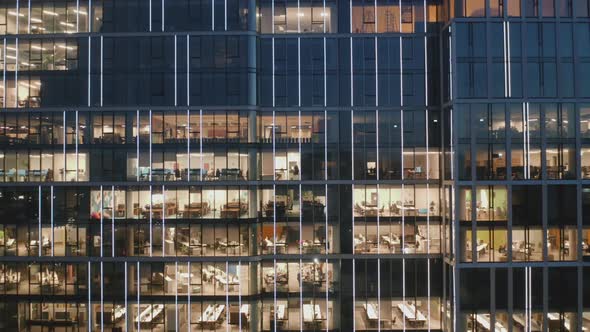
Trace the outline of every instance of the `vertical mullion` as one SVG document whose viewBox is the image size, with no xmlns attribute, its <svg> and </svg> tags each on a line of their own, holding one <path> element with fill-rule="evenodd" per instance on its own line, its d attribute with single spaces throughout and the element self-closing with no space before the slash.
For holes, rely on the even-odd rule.
<svg viewBox="0 0 590 332">
<path fill-rule="evenodd" d="M 104 57 L 104 39 L 102 35 L 100 38 L 100 105 L 102 108 L 103 104 L 103 92 L 104 94 L 103 85 L 103 81 Z"/>
<path fill-rule="evenodd" d="M 186 117 L 187 125 L 185 129 L 186 133 L 187 141 L 187 182 L 192 181 L 190 180 L 191 162 L 191 158 L 190 147 L 191 137 L 190 116 L 190 112 L 188 108 L 186 112 Z"/>
<path fill-rule="evenodd" d="M 111 251 L 112 257 L 115 257 L 115 193 L 114 186 L 112 186 L 111 189 L 111 219 L 112 223 L 111 227 Z"/>
<path fill-rule="evenodd" d="M 87 106 L 90 107 L 91 103 L 91 51 L 92 45 L 90 36 L 88 36 L 88 63 L 87 84 Z M 91 21 L 90 16 L 89 17 L 88 21 L 90 22 Z"/>
<path fill-rule="evenodd" d="M 50 242 L 51 248 L 51 255 L 53 258 L 54 254 L 54 187 L 53 184 L 50 188 L 50 194 L 51 194 L 50 198 L 50 202 L 51 218 L 50 217 L 51 225 L 51 233 L 50 231 L 51 239 L 51 244 Z M 43 244 L 42 242 L 39 244 L 41 248 Z"/>
<path fill-rule="evenodd" d="M 187 314 L 188 314 L 187 321 L 188 322 L 187 327 L 187 332 L 191 332 L 191 311 L 192 313 L 191 306 L 191 274 L 191 263 L 189 260 L 187 263 L 188 273 L 187 281 L 188 279 L 187 304 L 187 309 L 188 307 Z M 190 228 L 189 231 L 190 233 Z"/>
<path fill-rule="evenodd" d="M 104 214 L 104 194 L 103 187 L 101 184 L 100 189 L 100 212 L 101 210 L 100 217 L 100 256 L 102 259 L 103 255 L 103 246 L 104 242 L 103 235 L 103 224 Z"/>
<path fill-rule="evenodd" d="M 164 185 L 161 186 L 162 194 L 162 244 L 162 257 L 166 256 L 165 249 L 165 243 L 166 223 L 165 225 L 166 217 L 166 204 L 165 206 L 166 198 L 166 193 Z"/>
<path fill-rule="evenodd" d="M 150 227 L 149 238 L 150 238 L 149 255 L 151 258 L 153 255 L 153 212 L 152 208 L 153 204 L 153 189 L 151 184 L 150 183 L 149 190 L 150 207 L 149 210 L 149 223 Z M 151 174 L 151 170 L 150 168 L 150 172 Z"/>
<path fill-rule="evenodd" d="M 79 116 L 78 111 L 75 111 L 75 125 L 74 123 L 75 128 L 74 132 L 75 138 L 74 136 L 75 148 L 76 169 L 75 179 L 77 183 L 79 180 L 79 149 L 78 151 L 79 143 L 78 139 L 79 133 Z"/>
<path fill-rule="evenodd" d="M 28 16 L 27 29 L 27 33 L 30 34 L 31 32 L 31 0 L 28 0 Z M 77 0 L 77 7 L 79 7 L 79 0 Z"/>
<path fill-rule="evenodd" d="M 186 76 L 186 81 L 187 89 L 186 87 L 187 99 L 187 106 L 190 106 L 190 35 L 186 34 L 186 49 L 187 47 L 186 54 L 186 63 L 187 69 L 186 67 L 186 72 L 187 78 Z"/>
<path fill-rule="evenodd" d="M 79 1 L 81 0 L 77 0 L 76 3 L 76 32 L 80 32 L 79 29 L 79 23 L 80 9 L 80 5 Z M 31 18 L 30 5 L 30 0 L 29 1 L 29 34 L 30 32 L 30 22 Z"/>
<path fill-rule="evenodd" d="M 130 312 L 129 308 L 128 307 L 128 263 L 126 260 L 124 263 L 124 292 L 125 290 L 124 297 L 124 301 L 125 313 Z M 128 322 L 129 317 L 130 316 L 126 314 L 124 320 L 125 318 L 125 322 L 124 326 L 125 332 L 126 332 L 128 327 L 129 321 Z"/>
<path fill-rule="evenodd" d="M 15 103 L 14 107 L 18 109 L 18 101 L 19 91 L 18 84 L 19 64 L 18 66 L 19 60 L 19 54 L 18 50 L 19 46 L 19 40 L 17 37 L 15 40 Z M 16 22 L 17 26 L 16 28 L 18 32 L 18 13 L 16 18 L 17 24 Z M 18 0 L 17 2 L 17 14 L 18 12 Z"/>
<path fill-rule="evenodd" d="M 87 290 L 88 312 L 89 312 L 88 319 L 88 331 L 92 331 L 92 319 L 91 292 L 91 263 L 89 260 L 87 263 Z"/>
<path fill-rule="evenodd" d="M 42 257 L 42 205 L 41 207 L 42 201 L 42 188 L 39 184 L 38 189 L 39 190 L 38 195 L 38 237 L 37 241 L 38 245 L 38 255 Z M 30 238 L 26 240 L 30 241 Z"/>
<path fill-rule="evenodd" d="M 177 36 L 175 33 L 174 38 L 174 106 L 178 106 L 178 68 L 177 64 L 178 60 L 177 47 Z M 188 89 L 187 92 L 188 94 Z"/>
<path fill-rule="evenodd" d="M 3 67 L 3 83 L 2 87 L 3 93 L 3 102 L 1 106 L 3 107 L 7 107 L 6 99 L 7 95 L 6 92 L 7 88 L 6 83 L 6 68 L 7 68 L 6 64 L 7 60 L 6 55 L 6 47 L 7 41 L 5 37 L 3 40 L 3 57 L 5 64 Z"/>
<path fill-rule="evenodd" d="M 101 322 L 100 323 L 100 328 L 101 332 L 104 332 L 104 265 L 103 267 L 104 263 L 102 260 L 100 263 L 100 283 L 101 287 L 100 292 L 100 308 L 101 312 L 100 317 Z"/>
</svg>

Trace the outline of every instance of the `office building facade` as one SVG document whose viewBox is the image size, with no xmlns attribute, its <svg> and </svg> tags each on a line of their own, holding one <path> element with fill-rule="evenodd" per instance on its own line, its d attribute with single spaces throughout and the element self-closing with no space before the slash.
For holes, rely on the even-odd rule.
<svg viewBox="0 0 590 332">
<path fill-rule="evenodd" d="M 0 330 L 7 331 L 570 331 L 590 330 L 590 181 L 590 94 L 586 77 L 590 70 L 590 15 L 587 0 L 372 0 L 1 0 L 0 5 L 0 69 Z"/>
</svg>

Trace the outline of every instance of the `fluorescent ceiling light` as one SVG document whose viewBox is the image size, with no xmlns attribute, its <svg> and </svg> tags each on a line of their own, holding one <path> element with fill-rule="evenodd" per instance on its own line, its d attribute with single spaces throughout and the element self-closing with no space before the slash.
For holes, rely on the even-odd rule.
<svg viewBox="0 0 590 332">
<path fill-rule="evenodd" d="M 17 13 L 13 11 L 9 11 L 8 14 L 12 16 L 15 16 L 24 17 L 25 15 L 21 13 Z"/>
<path fill-rule="evenodd" d="M 46 15 L 59 16 L 59 14 L 55 12 L 47 10 L 43 10 L 43 13 L 48 14 Z"/>
</svg>

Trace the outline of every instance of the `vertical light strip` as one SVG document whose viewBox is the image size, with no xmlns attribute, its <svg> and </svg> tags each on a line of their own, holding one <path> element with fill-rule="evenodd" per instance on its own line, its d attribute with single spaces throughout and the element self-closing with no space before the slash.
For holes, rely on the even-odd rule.
<svg viewBox="0 0 590 332">
<path fill-rule="evenodd" d="M 87 25 L 88 32 L 92 32 L 92 25 L 91 27 L 92 21 L 92 15 L 91 17 L 92 11 L 91 12 L 92 6 L 92 0 L 89 0 L 87 20 L 88 27 Z"/>
<path fill-rule="evenodd" d="M 137 317 L 141 316 L 140 315 L 140 290 L 141 292 L 140 283 L 140 265 L 139 260 L 136 264 L 137 268 L 136 276 L 137 284 L 136 283 L 137 290 L 136 288 L 137 296 Z M 137 320 L 137 331 L 141 331 L 140 325 L 140 321 L 138 318 Z M 151 247 L 151 242 L 150 244 L 150 249 Z"/>
<path fill-rule="evenodd" d="M 187 303 L 188 311 L 187 309 L 188 314 L 187 321 L 188 322 L 187 327 L 187 332 L 191 332 L 191 311 L 192 313 L 191 306 L 191 275 L 192 277 L 191 270 L 191 262 L 189 261 L 187 262 L 188 272 L 188 276 L 187 281 L 188 279 Z"/>
<path fill-rule="evenodd" d="M 177 35 L 174 35 L 174 106 L 178 106 L 178 70 L 177 61 L 178 57 L 177 52 Z"/>
<path fill-rule="evenodd" d="M 104 235 L 103 228 L 104 208 L 104 194 L 103 187 L 101 184 L 100 189 L 100 209 L 101 213 L 100 218 L 100 256 L 102 259 L 103 255 L 103 242 L 104 244 L 103 237 L 103 233 Z"/>
<path fill-rule="evenodd" d="M 186 34 L 186 67 L 187 65 L 186 71 L 186 75 L 187 75 L 186 79 L 186 83 L 187 89 L 186 87 L 187 101 L 187 106 L 190 106 L 190 35 Z M 190 142 L 190 137 L 189 140 Z"/>
<path fill-rule="evenodd" d="M 92 37 L 88 36 L 88 68 L 87 87 L 87 106 L 90 107 L 91 103 L 91 44 L 91 38 Z"/>
<path fill-rule="evenodd" d="M 27 33 L 30 34 L 31 34 L 31 0 L 28 0 L 28 18 Z M 77 9 L 79 9 L 79 0 L 77 0 Z M 78 20 L 78 10 L 77 12 L 77 22 Z"/>
<path fill-rule="evenodd" d="M 165 0 L 162 0 L 161 7 L 161 31 L 165 31 Z"/>
<path fill-rule="evenodd" d="M 92 317 L 91 296 L 91 264 L 89 260 L 87 263 L 87 272 L 88 270 L 87 277 L 87 290 L 88 309 L 87 307 L 88 313 L 88 331 L 92 331 Z"/>
<path fill-rule="evenodd" d="M 100 283 L 101 287 L 100 292 L 100 307 L 101 311 L 100 316 L 100 328 L 101 332 L 104 332 L 104 268 L 103 266 L 104 264 L 102 260 L 100 263 Z"/>
<path fill-rule="evenodd" d="M 274 5 L 274 0 L 269 1 L 271 2 L 271 29 L 273 36 L 275 32 L 275 22 L 274 18 L 275 14 Z M 274 37 L 273 40 L 273 53 L 274 51 Z M 274 65 L 274 61 L 273 62 L 273 67 Z M 274 60 L 274 58 L 272 59 Z"/>
<path fill-rule="evenodd" d="M 400 107 L 401 105 L 400 114 L 400 135 L 401 163 L 402 167 L 401 178 L 402 181 L 405 179 L 404 168 L 403 170 L 404 160 L 404 106 L 403 73 L 404 75 L 403 66 L 403 45 L 402 38 L 400 35 L 399 40 L 399 54 L 400 76 Z M 401 252 L 405 254 L 405 210 L 402 209 L 402 235 Z M 403 197 L 405 188 L 402 182 L 402 198 Z M 401 14 L 399 23 L 400 29 L 402 25 Z M 399 7 L 401 10 L 401 0 L 399 0 Z M 404 293 L 405 291 L 405 283 L 404 285 Z M 405 321 L 404 323 L 404 331 L 405 329 Z M 404 262 L 404 269 L 405 267 L 405 260 Z"/>
<path fill-rule="evenodd" d="M 67 174 L 68 168 L 66 150 L 67 139 L 66 122 L 66 111 L 62 111 L 62 122 L 63 152 L 64 171 L 62 177 L 62 181 L 67 181 Z"/>
<path fill-rule="evenodd" d="M 511 97 L 511 60 L 510 33 L 510 22 L 508 21 L 506 22 L 507 34 L 507 65 L 508 71 L 507 69 L 508 76 L 508 80 L 507 78 L 508 84 L 508 97 Z"/>
<path fill-rule="evenodd" d="M 149 0 L 149 32 L 153 31 L 152 30 L 152 0 Z M 139 329 L 139 322 L 138 324 L 138 331 Z"/>
<path fill-rule="evenodd" d="M 74 130 L 75 137 L 74 139 L 75 143 L 75 147 L 76 167 L 76 172 L 75 179 L 77 183 L 79 180 L 79 152 L 78 147 L 79 143 L 78 139 L 79 133 L 79 120 L 78 111 L 75 111 L 75 132 Z M 114 211 L 114 210 L 115 209 L 111 210 Z"/>
<path fill-rule="evenodd" d="M 16 23 L 15 30 L 16 28 L 15 34 L 17 34 L 18 35 L 20 33 L 19 28 L 20 6 L 20 0 L 16 0 Z M 18 60 L 17 62 L 17 68 L 18 66 Z M 17 49 L 18 51 L 18 46 Z M 18 94 L 17 95 L 18 97 Z"/>
<path fill-rule="evenodd" d="M 18 104 L 19 88 L 18 83 L 19 65 L 19 54 L 18 50 L 19 46 L 19 40 L 17 37 L 15 40 L 15 44 L 16 48 L 15 55 L 16 60 L 15 61 L 15 108 L 18 108 Z M 17 31 L 18 29 L 18 14 L 17 16 Z"/>
<path fill-rule="evenodd" d="M 449 140 L 450 140 L 449 144 L 450 148 L 450 157 L 451 179 L 455 179 L 454 172 L 454 146 L 453 141 L 454 143 L 453 120 L 453 108 L 449 109 L 450 135 Z"/>
<path fill-rule="evenodd" d="M 165 221 L 166 221 L 165 205 L 166 199 L 166 192 L 164 186 L 164 185 L 161 186 L 162 194 L 162 207 L 163 205 L 162 212 L 162 257 L 166 256 L 165 251 L 165 243 L 166 225 Z"/>
<path fill-rule="evenodd" d="M 324 37 L 323 40 L 323 72 L 324 76 L 323 79 L 324 99 L 324 107 L 327 107 L 327 49 L 326 51 L 327 46 L 326 37 Z M 324 17 L 324 22 L 325 20 L 325 15 Z M 324 11 L 325 13 L 325 8 Z"/>
<path fill-rule="evenodd" d="M 191 181 L 190 177 L 191 171 L 191 161 L 190 146 L 191 140 L 190 113 L 189 109 L 187 109 L 186 113 L 186 117 L 187 125 L 185 129 L 186 130 L 187 144 L 187 181 Z"/>
<path fill-rule="evenodd" d="M 199 152 L 200 163 L 199 168 L 199 180 L 201 181 L 205 180 L 203 178 L 203 172 L 202 172 L 204 160 L 203 153 L 203 113 L 202 109 L 198 112 L 200 112 L 199 121 L 200 126 L 199 129 L 199 145 L 200 143 Z"/>
<path fill-rule="evenodd" d="M 355 170 L 354 165 L 355 165 L 354 160 L 355 160 L 354 155 L 354 110 L 351 109 L 351 162 L 352 160 L 351 166 L 351 170 L 352 172 L 351 177 L 353 181 L 354 179 Z M 352 206 L 354 206 L 354 201 L 353 199 Z M 354 214 L 353 217 L 354 219 Z"/>
<path fill-rule="evenodd" d="M 425 92 L 425 104 L 428 108 L 429 103 L 428 74 L 428 39 L 426 34 L 424 37 L 424 58 L 425 78 L 424 82 Z M 427 27 L 427 19 L 428 21 L 427 12 L 427 1 L 425 0 L 423 2 L 424 31 L 427 35 L 428 34 Z M 427 173 L 428 175 L 428 170 Z"/>
<path fill-rule="evenodd" d="M 403 208 L 401 211 L 402 235 L 400 243 L 401 241 L 401 253 L 404 254 L 406 253 L 406 249 L 405 230 L 405 211 Z M 402 192 L 402 197 L 405 197 L 405 186 L 403 182 L 401 186 Z"/>
<path fill-rule="evenodd" d="M 100 41 L 100 89 L 100 105 L 102 108 L 103 104 L 103 78 L 104 58 L 103 54 L 104 50 L 103 40 L 103 36 L 101 34 Z"/>
<path fill-rule="evenodd" d="M 503 21 L 503 44 L 504 50 L 503 48 L 504 66 L 503 65 L 504 73 L 504 97 L 506 98 L 508 95 L 508 81 L 507 76 L 508 78 L 507 69 L 507 54 L 508 50 L 507 45 L 507 38 L 506 33 L 507 35 L 506 21 Z"/>
<path fill-rule="evenodd" d="M 276 250 L 277 246 L 276 222 L 276 175 L 273 178 L 273 197 L 274 195 L 273 204 L 273 255 L 277 254 Z M 276 124 L 275 112 L 273 109 L 272 116 L 273 120 L 272 135 L 272 140 L 273 170 L 273 174 L 276 174 L 277 166 L 276 165 L 276 130 L 275 132 Z"/>
<path fill-rule="evenodd" d="M 323 29 L 323 33 L 325 34 L 327 30 L 326 27 L 326 0 L 322 0 L 323 11 L 322 11 Z M 325 41 L 325 35 L 324 37 L 324 43 Z"/>
<path fill-rule="evenodd" d="M 523 134 L 523 153 L 524 175 L 525 179 L 529 179 L 528 164 L 529 159 L 530 157 L 527 150 L 526 139 L 526 135 L 528 131 L 528 121 L 526 111 L 526 103 L 523 102 L 521 112 Z"/>
<path fill-rule="evenodd" d="M 37 241 L 38 245 L 38 256 L 42 256 L 42 225 L 41 227 L 42 221 L 42 206 L 41 208 L 42 200 L 42 188 L 39 184 L 38 188 L 39 192 L 38 193 L 38 237 Z"/>
<path fill-rule="evenodd" d="M 7 65 L 3 66 L 3 83 L 2 87 L 3 93 L 3 102 L 2 107 L 6 107 L 8 106 L 6 102 L 6 93 L 7 89 L 6 80 L 6 71 Z M 3 58 L 5 62 L 6 60 L 6 47 L 7 41 L 5 37 L 3 40 Z"/>
<path fill-rule="evenodd" d="M 149 223 L 150 227 L 149 236 L 150 240 L 149 255 L 151 258 L 153 255 L 153 214 L 152 210 L 153 202 L 153 189 L 151 184 L 150 183 L 149 190 L 150 200 L 149 217 Z M 151 174 L 151 169 L 150 172 Z M 150 181 L 151 183 L 151 178 Z"/>
<path fill-rule="evenodd" d="M 76 32 L 80 32 L 79 29 L 79 24 L 80 18 L 79 20 L 80 12 L 80 5 L 79 1 L 81 0 L 77 0 L 76 7 Z M 30 27 L 31 15 L 30 4 L 30 0 L 29 1 L 29 34 L 30 32 Z"/>
<path fill-rule="evenodd" d="M 227 19 L 228 15 L 227 14 L 227 0 L 224 0 L 224 29 L 226 32 L 228 27 L 227 22 L 228 24 Z"/>
<path fill-rule="evenodd" d="M 300 33 L 301 33 L 301 16 L 302 14 L 300 4 L 300 0 L 297 0 L 297 27 L 298 25 L 297 32 Z"/>
<path fill-rule="evenodd" d="M 353 9 L 352 11 L 352 0 L 350 0 L 349 3 L 349 16 L 351 19 L 349 25 L 349 30 L 351 31 L 349 31 L 352 35 L 353 30 L 352 29 L 353 24 L 352 21 L 353 14 L 352 16 Z"/>
<path fill-rule="evenodd" d="M 449 96 L 452 101 L 453 98 L 453 77 L 452 56 L 452 46 L 453 48 L 452 39 L 452 27 L 449 27 L 449 35 L 448 39 L 449 45 L 449 56 L 448 54 L 449 62 Z"/>
<path fill-rule="evenodd" d="M 50 195 L 51 193 L 50 202 L 50 206 L 51 216 L 50 220 L 51 224 L 51 230 L 50 234 L 51 238 L 51 255 L 53 258 L 54 254 L 54 188 L 53 184 L 50 188 Z M 44 245 L 42 244 L 44 243 L 40 242 L 40 246 Z"/>
<path fill-rule="evenodd" d="M 148 176 L 150 183 L 152 180 L 152 124 L 153 126 L 152 119 L 152 110 L 150 109 L 148 115 L 149 113 L 149 172 Z M 151 185 L 150 187 L 150 196 L 151 194 Z M 151 212 L 151 206 L 150 208 L 150 214 Z M 139 131 L 138 134 L 139 136 Z M 151 196 L 150 199 L 151 201 Z M 150 219 L 151 221 L 151 216 Z"/>
<path fill-rule="evenodd" d="M 525 266 L 524 271 L 524 313 L 525 317 L 524 322 L 524 330 L 528 332 L 529 330 L 529 286 L 530 288 L 529 281 L 529 268 Z"/>
<path fill-rule="evenodd" d="M 299 110 L 298 113 L 298 137 L 299 145 L 298 143 L 299 152 L 299 156 L 301 156 L 301 110 Z M 303 239 L 302 233 L 300 230 L 299 235 L 299 253 L 301 256 L 302 252 L 303 246 L 302 247 Z M 299 206 L 301 207 L 303 206 L 302 195 L 301 196 L 302 190 L 302 186 L 300 181 L 299 188 Z M 303 229 L 302 224 L 303 215 L 304 214 L 300 213 L 299 220 L 299 229 L 301 230 Z M 304 167 L 301 167 L 299 174 L 299 179 L 297 180 L 301 180 L 301 171 Z M 301 157 L 299 157 L 299 164 L 302 166 L 301 161 Z"/>
<path fill-rule="evenodd" d="M 114 214 L 115 208 L 115 195 L 114 186 L 111 186 L 112 189 L 111 194 L 111 219 L 112 223 L 111 228 L 112 226 L 111 233 L 111 245 L 112 257 L 115 257 L 115 212 Z"/>
<path fill-rule="evenodd" d="M 350 37 L 350 85 L 351 97 L 350 95 L 351 101 L 351 107 L 354 107 L 354 82 L 353 59 L 353 39 L 354 38 Z"/>
<path fill-rule="evenodd" d="M 275 39 L 274 37 L 271 39 L 272 43 L 272 73 L 271 71 L 272 78 L 272 106 L 275 107 L 276 105 L 275 97 L 276 92 L 275 83 Z M 273 136 L 273 140 L 274 142 L 274 138 Z"/>
<path fill-rule="evenodd" d="M 380 179 L 379 148 L 379 96 L 378 71 L 378 63 L 379 65 L 378 56 L 378 45 L 377 36 L 374 39 L 375 65 L 375 103 L 376 107 L 375 114 L 376 122 L 375 120 L 376 128 L 375 126 L 376 134 L 376 179 L 378 180 Z M 379 243 L 379 211 L 378 212 L 377 219 L 378 231 L 377 238 Z M 379 201 L 379 185 L 377 185 L 377 191 L 378 203 Z M 380 250 L 379 244 L 377 245 L 378 253 Z M 375 9 L 377 8 L 377 4 L 376 0 L 375 1 Z"/>
<path fill-rule="evenodd" d="M 298 83 L 298 106 L 301 107 L 301 38 L 297 37 L 297 57 Z"/>
<path fill-rule="evenodd" d="M 178 266 L 178 261 L 176 261 L 175 264 L 175 280 L 174 278 L 175 287 L 175 330 L 179 332 L 179 322 L 178 324 L 179 319 L 178 314 L 179 310 L 178 305 L 178 281 L 179 277 Z M 189 320 L 189 324 L 190 326 L 190 322 Z"/>
<path fill-rule="evenodd" d="M 136 181 L 140 182 L 139 181 L 140 172 L 139 171 L 139 164 L 140 153 L 139 149 L 140 145 L 140 119 L 139 110 L 136 110 L 136 136 L 137 134 L 136 141 Z"/>
<path fill-rule="evenodd" d="M 215 0 L 211 0 L 211 13 L 212 19 L 211 28 L 212 32 L 214 30 L 215 20 L 214 10 L 215 4 Z"/>
<path fill-rule="evenodd" d="M 125 293 L 124 297 L 124 301 L 125 313 L 130 312 L 128 305 L 128 262 L 124 260 L 124 289 Z M 129 315 L 125 315 L 125 321 L 124 328 L 125 332 L 127 331 L 128 321 Z"/>
</svg>

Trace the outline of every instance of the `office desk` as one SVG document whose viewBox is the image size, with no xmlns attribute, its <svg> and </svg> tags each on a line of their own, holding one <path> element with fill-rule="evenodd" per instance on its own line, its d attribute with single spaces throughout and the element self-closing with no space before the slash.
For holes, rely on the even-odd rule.
<svg viewBox="0 0 590 332">
<path fill-rule="evenodd" d="M 426 323 L 426 318 L 420 311 L 416 309 L 414 305 L 402 303 L 397 304 L 397 306 L 402 313 L 404 317 L 408 322 L 412 326 L 422 326 Z"/>
<path fill-rule="evenodd" d="M 369 303 L 367 304 L 363 304 L 363 307 L 365 311 L 366 316 L 370 326 L 372 327 L 376 327 L 378 323 L 379 318 L 378 309 L 378 305 L 375 303 Z"/>
<path fill-rule="evenodd" d="M 316 304 L 317 305 L 308 304 L 304 304 L 303 307 L 303 320 L 305 324 L 315 324 L 321 322 L 323 318 L 321 313 L 320 306 Z"/>
<path fill-rule="evenodd" d="M 526 324 L 526 318 L 524 314 L 514 314 L 513 316 L 513 320 L 520 326 L 524 328 Z M 542 331 L 542 329 L 540 325 L 537 321 L 531 319 L 530 324 L 530 331 L 533 332 L 538 332 Z"/>
<path fill-rule="evenodd" d="M 214 304 L 216 305 L 209 305 L 198 320 L 198 323 L 205 326 L 209 326 L 214 328 L 218 321 L 222 320 L 222 314 L 225 310 L 225 305 Z"/>
<path fill-rule="evenodd" d="M 485 330 L 490 331 L 491 331 L 491 320 L 489 316 L 490 315 L 478 314 L 477 313 L 476 318 L 477 323 L 481 325 Z M 494 331 L 497 332 L 507 332 L 507 328 L 506 330 L 497 320 L 495 323 L 495 327 Z"/>
<path fill-rule="evenodd" d="M 148 305 L 139 315 L 135 320 L 136 323 L 144 324 L 148 324 L 153 323 L 158 316 L 162 313 L 164 309 L 164 305 L 162 304 L 157 304 L 155 305 Z"/>
</svg>

